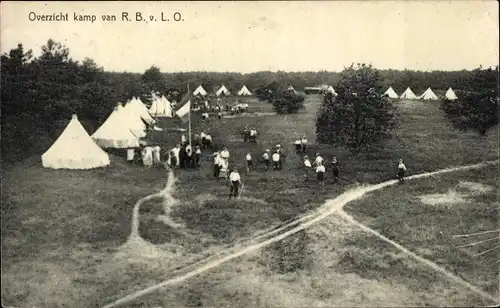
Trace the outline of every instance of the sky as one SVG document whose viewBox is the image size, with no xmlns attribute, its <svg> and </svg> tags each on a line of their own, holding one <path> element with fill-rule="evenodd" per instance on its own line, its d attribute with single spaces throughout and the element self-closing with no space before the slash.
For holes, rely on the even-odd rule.
<svg viewBox="0 0 500 308">
<path fill-rule="evenodd" d="M 77 61 L 90 57 L 107 71 L 143 72 L 154 64 L 163 72 L 210 71 L 226 71 L 246 73 L 266 70 L 273 71 L 338 71 L 352 63 L 369 63 L 381 69 L 457 70 L 498 65 L 499 53 L 499 5 L 497 1 L 336 1 L 226 2 L 123 2 L 119 1 L 97 2 L 17 2 L 1 1 L 1 8 L 1 53 L 7 52 L 19 43 L 39 56 L 41 47 L 51 38 L 69 48 L 71 57 Z M 30 17 L 68 12 L 68 21 L 31 21 Z M 95 22 L 74 21 L 74 13 L 96 16 Z M 135 21 L 135 12 L 140 12 L 145 19 L 153 14 L 153 21 Z M 102 21 L 101 15 L 116 15 L 117 21 L 111 22 Z M 131 21 L 121 20 L 123 12 L 128 12 Z M 161 22 L 161 12 L 166 21 Z"/>
</svg>

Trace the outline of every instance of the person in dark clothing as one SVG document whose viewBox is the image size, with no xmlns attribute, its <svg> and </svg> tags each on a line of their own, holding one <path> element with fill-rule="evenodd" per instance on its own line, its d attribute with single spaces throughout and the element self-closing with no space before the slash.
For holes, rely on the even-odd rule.
<svg viewBox="0 0 500 308">
<path fill-rule="evenodd" d="M 195 149 L 195 166 L 197 169 L 200 165 L 201 154 L 201 150 L 200 146 L 196 146 Z"/>
<path fill-rule="evenodd" d="M 249 141 L 250 133 L 250 131 L 248 127 L 246 126 L 244 127 L 243 136 L 243 140 L 245 143 Z"/>
<path fill-rule="evenodd" d="M 173 170 L 177 165 L 177 159 L 175 151 L 172 150 L 170 153 L 170 166 Z"/>
<path fill-rule="evenodd" d="M 181 145 L 179 152 L 179 164 L 181 169 L 185 169 L 187 167 L 186 164 L 186 160 L 187 156 L 185 146 Z"/>
<path fill-rule="evenodd" d="M 340 164 L 337 160 L 336 157 L 333 157 L 332 162 L 331 161 L 333 176 L 335 184 L 336 183 L 338 182 L 339 174 L 339 170 Z"/>
</svg>

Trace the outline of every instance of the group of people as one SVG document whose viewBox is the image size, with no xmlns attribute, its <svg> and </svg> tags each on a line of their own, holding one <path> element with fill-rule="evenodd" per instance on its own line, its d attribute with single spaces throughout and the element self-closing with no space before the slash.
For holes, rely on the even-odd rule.
<svg viewBox="0 0 500 308">
<path fill-rule="evenodd" d="M 142 164 L 148 168 L 160 165 L 162 161 L 162 156 L 164 155 L 163 151 L 159 145 L 142 145 L 137 148 L 127 148 L 127 161 L 136 164 Z"/>
<path fill-rule="evenodd" d="M 297 153 L 300 153 L 305 154 L 307 149 L 307 145 L 308 141 L 306 136 L 305 133 L 301 139 L 297 139 L 294 143 L 295 145 L 295 149 Z"/>
<path fill-rule="evenodd" d="M 304 156 L 304 168 L 305 170 L 304 177 L 306 181 L 309 179 L 309 174 L 311 169 L 315 166 L 315 170 L 318 182 L 322 185 L 324 185 L 324 180 L 326 171 L 325 162 L 324 158 L 318 153 L 316 153 L 316 157 L 313 163 L 312 163 L 307 155 Z M 339 173 L 340 163 L 338 162 L 336 157 L 333 157 L 331 163 L 332 172 L 333 176 L 334 182 L 337 183 L 339 178 Z"/>
<path fill-rule="evenodd" d="M 255 127 L 251 127 L 253 128 L 249 129 L 248 125 L 245 125 L 243 133 L 243 138 L 244 142 L 256 143 L 257 133 L 257 131 Z"/>
</svg>

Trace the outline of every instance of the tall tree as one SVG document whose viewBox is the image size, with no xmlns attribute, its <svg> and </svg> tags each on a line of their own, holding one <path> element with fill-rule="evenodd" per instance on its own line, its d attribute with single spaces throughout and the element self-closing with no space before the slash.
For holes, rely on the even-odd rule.
<svg viewBox="0 0 500 308">
<path fill-rule="evenodd" d="M 457 91 L 458 100 L 449 100 L 445 98 L 442 100 L 441 109 L 445 112 L 446 116 L 456 128 L 466 131 L 472 129 L 478 132 L 480 136 L 485 136 L 488 130 L 498 124 L 499 93 L 498 90 L 499 75 L 498 66 L 494 68 L 482 69 L 481 67 L 475 70 L 470 77 L 462 81 L 461 90 Z"/>
<path fill-rule="evenodd" d="M 368 149 L 375 143 L 387 136 L 396 123 L 396 110 L 391 101 L 380 94 L 383 90 L 379 73 L 370 65 L 358 64 L 345 68 L 336 87 L 337 96 L 330 94 L 325 96 L 324 103 L 318 114 L 316 126 L 316 134 L 318 142 L 326 144 L 337 144 L 346 147 L 354 153 Z"/>
</svg>

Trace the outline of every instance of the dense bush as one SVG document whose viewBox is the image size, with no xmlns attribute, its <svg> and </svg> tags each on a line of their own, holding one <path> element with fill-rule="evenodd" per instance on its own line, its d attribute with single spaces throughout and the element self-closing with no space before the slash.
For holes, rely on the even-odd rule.
<svg viewBox="0 0 500 308">
<path fill-rule="evenodd" d="M 297 94 L 292 91 L 284 90 L 286 91 L 275 92 L 271 94 L 270 101 L 273 105 L 273 109 L 279 114 L 291 114 L 295 113 L 303 107 L 304 102 L 305 98 L 302 96 Z"/>
</svg>

